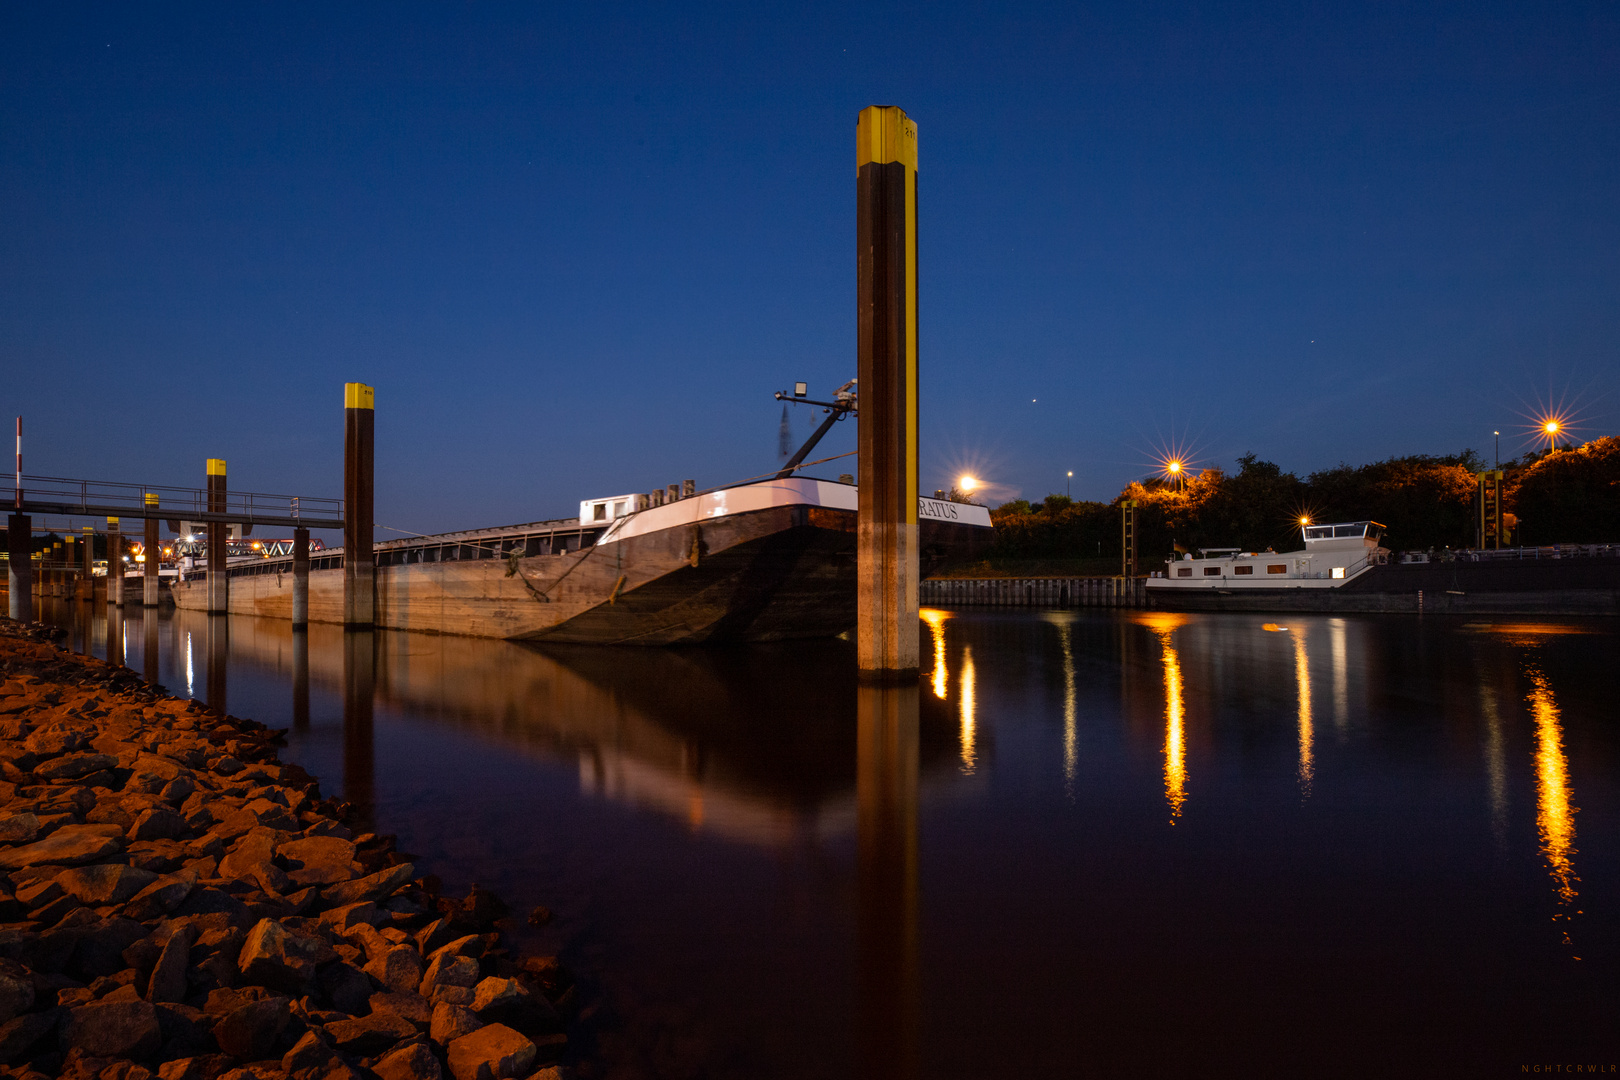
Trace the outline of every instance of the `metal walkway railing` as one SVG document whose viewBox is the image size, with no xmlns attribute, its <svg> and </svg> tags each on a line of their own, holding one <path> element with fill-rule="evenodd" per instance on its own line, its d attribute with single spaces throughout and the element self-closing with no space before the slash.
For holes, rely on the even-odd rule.
<svg viewBox="0 0 1620 1080">
<path fill-rule="evenodd" d="M 343 500 L 227 490 L 224 512 L 208 511 L 208 493 L 205 489 L 84 480 L 26 475 L 22 477 L 23 497 L 22 513 L 142 519 L 149 518 L 203 522 L 258 524 L 291 528 L 343 529 Z M 147 503 L 149 493 L 158 497 L 156 504 Z"/>
</svg>

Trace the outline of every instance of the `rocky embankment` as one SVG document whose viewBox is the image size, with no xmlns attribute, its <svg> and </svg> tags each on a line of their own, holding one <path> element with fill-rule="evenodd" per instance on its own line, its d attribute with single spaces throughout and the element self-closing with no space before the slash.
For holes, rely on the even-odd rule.
<svg viewBox="0 0 1620 1080">
<path fill-rule="evenodd" d="M 572 988 L 553 957 L 516 957 L 503 947 L 501 902 L 476 885 L 464 900 L 447 897 L 382 835 L 355 834 L 344 823 L 347 805 L 320 797 L 317 783 L 299 767 L 277 762 L 279 733 L 150 688 L 129 670 L 58 649 L 39 631 L 0 619 L 0 1065 L 17 1080 L 57 1075 L 100 1080 L 369 1080 L 559 1078 Z"/>
</svg>

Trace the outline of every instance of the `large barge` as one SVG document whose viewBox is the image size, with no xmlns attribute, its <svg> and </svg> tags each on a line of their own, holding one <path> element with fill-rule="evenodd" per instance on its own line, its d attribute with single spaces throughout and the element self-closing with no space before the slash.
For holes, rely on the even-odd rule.
<svg viewBox="0 0 1620 1080">
<path fill-rule="evenodd" d="M 857 490 L 852 483 L 796 477 L 780 477 L 661 500 L 633 495 L 582 502 L 580 517 L 382 542 L 376 545 L 376 625 L 395 629 L 525 640 L 607 644 L 668 645 L 836 636 L 854 627 Z M 987 508 L 925 497 L 919 500 L 919 541 L 924 573 L 951 558 L 973 556 L 987 546 L 993 533 Z M 230 560 L 229 612 L 291 619 L 292 559 L 261 556 Z M 327 548 L 310 559 L 308 612 L 312 622 L 343 622 L 343 550 Z M 185 572 L 172 589 L 177 608 L 199 611 L 208 606 L 204 571 Z"/>
</svg>

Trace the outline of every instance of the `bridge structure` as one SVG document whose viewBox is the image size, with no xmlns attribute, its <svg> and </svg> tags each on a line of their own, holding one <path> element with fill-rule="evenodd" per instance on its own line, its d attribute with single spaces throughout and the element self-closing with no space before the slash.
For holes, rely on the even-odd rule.
<svg viewBox="0 0 1620 1080">
<path fill-rule="evenodd" d="M 204 488 L 192 488 L 25 475 L 22 470 L 22 420 L 16 420 L 16 488 L 8 524 L 8 572 L 9 614 L 14 620 L 33 621 L 33 596 L 75 596 L 87 604 L 96 598 L 93 569 L 95 525 L 84 525 L 81 537 L 68 536 L 36 551 L 34 516 L 105 518 L 110 568 L 121 564 L 122 524 L 127 518 L 143 522 L 145 553 L 141 594 L 141 606 L 156 607 L 159 602 L 159 559 L 150 556 L 161 551 L 159 524 L 166 521 L 178 533 L 183 522 L 204 526 L 209 613 L 228 612 L 230 532 L 233 525 L 246 535 L 256 526 L 292 530 L 289 553 L 293 558 L 293 622 L 296 629 L 307 626 L 310 529 L 343 530 L 347 548 L 369 563 L 372 557 L 372 512 L 374 485 L 374 390 L 366 384 L 345 384 L 345 497 L 341 499 L 229 491 L 225 458 L 206 459 Z M 375 609 L 374 582 L 363 572 L 346 584 L 345 626 L 371 627 Z M 106 602 L 120 607 L 126 603 L 124 574 L 108 572 Z"/>
</svg>

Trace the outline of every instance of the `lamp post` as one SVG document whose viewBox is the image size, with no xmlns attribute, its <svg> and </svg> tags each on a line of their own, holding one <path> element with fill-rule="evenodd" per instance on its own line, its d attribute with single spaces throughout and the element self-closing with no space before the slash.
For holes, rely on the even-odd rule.
<svg viewBox="0 0 1620 1080">
<path fill-rule="evenodd" d="M 1073 471 L 1069 470 L 1067 473 L 1066 484 L 1066 497 L 1072 498 L 1072 493 L 1071 489 L 1072 483 Z"/>
<path fill-rule="evenodd" d="M 1500 431 L 1492 431 L 1495 438 L 1495 469 L 1500 470 L 1499 442 Z"/>
</svg>

